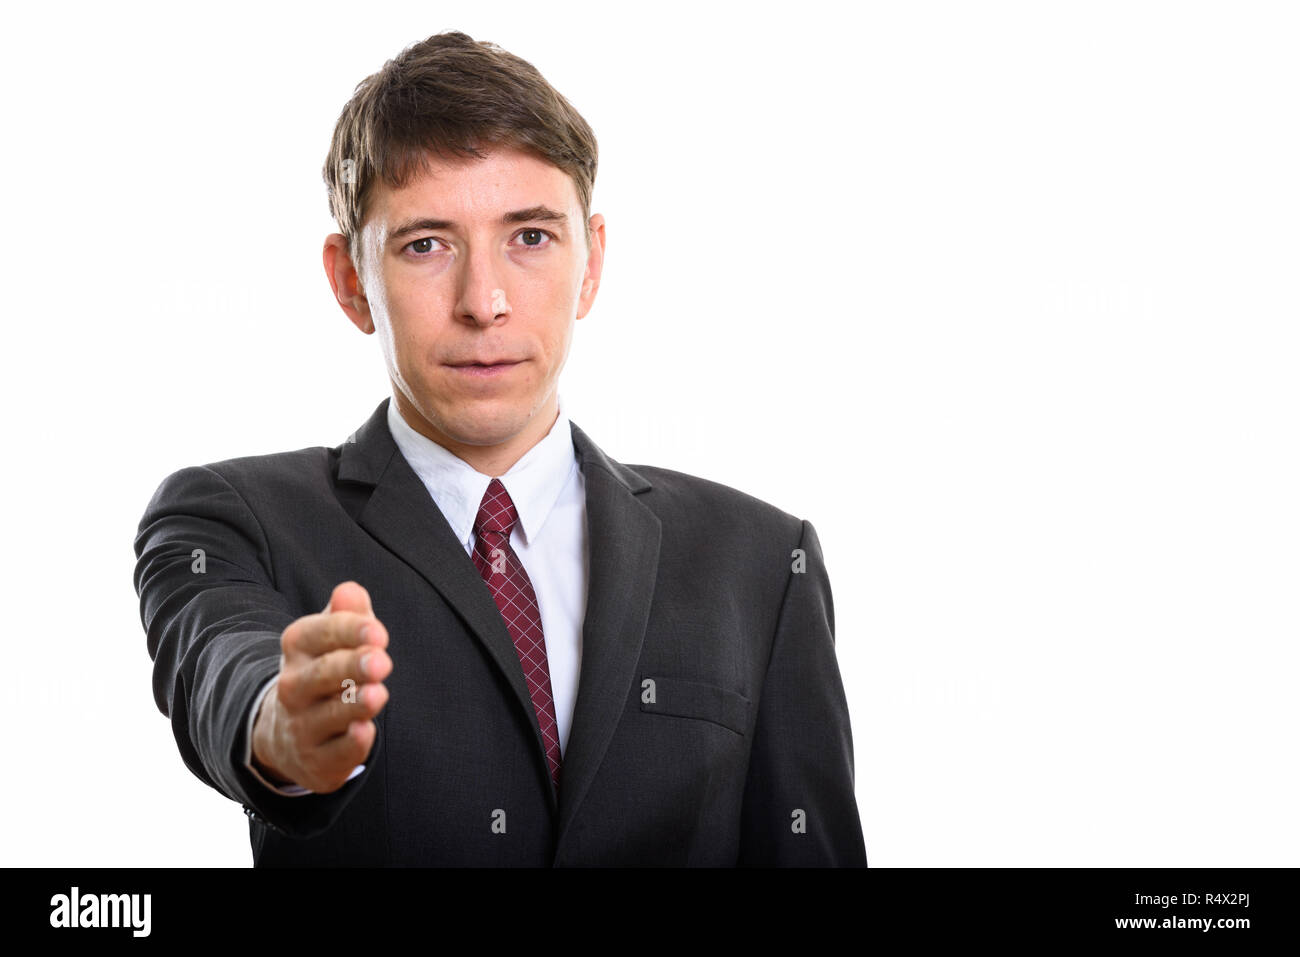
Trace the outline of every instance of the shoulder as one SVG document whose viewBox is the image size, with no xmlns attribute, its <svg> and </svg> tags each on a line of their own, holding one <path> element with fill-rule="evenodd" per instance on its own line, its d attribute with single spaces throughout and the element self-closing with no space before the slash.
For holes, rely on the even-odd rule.
<svg viewBox="0 0 1300 957">
<path fill-rule="evenodd" d="M 666 524 L 699 530 L 702 534 L 759 540 L 797 543 L 803 535 L 803 520 L 791 513 L 742 490 L 698 476 L 670 469 L 645 465 L 626 466 L 645 478 L 651 487 L 637 497 Z"/>
<path fill-rule="evenodd" d="M 231 458 L 177 469 L 163 479 L 154 495 L 154 502 L 217 496 L 238 500 L 256 511 L 259 507 L 332 496 L 331 490 L 337 469 L 338 448 L 308 447 L 291 451 Z"/>
<path fill-rule="evenodd" d="M 292 485 L 328 480 L 337 469 L 338 449 L 319 446 L 281 452 L 231 458 L 205 464 L 201 468 L 215 473 L 236 486 Z"/>
</svg>

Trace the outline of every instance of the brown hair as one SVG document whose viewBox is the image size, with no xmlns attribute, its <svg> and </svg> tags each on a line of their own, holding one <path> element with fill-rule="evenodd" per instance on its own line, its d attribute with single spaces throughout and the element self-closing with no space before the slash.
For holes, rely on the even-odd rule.
<svg viewBox="0 0 1300 957">
<path fill-rule="evenodd" d="M 348 242 L 353 261 L 359 263 L 359 236 L 372 186 L 380 179 L 395 190 L 407 184 L 412 176 L 426 168 L 430 153 L 442 157 L 481 157 L 480 146 L 506 145 L 528 151 L 567 172 L 576 186 L 588 242 L 591 195 L 597 167 L 597 141 L 588 123 L 533 65 L 487 41 L 475 41 L 463 32 L 449 30 L 409 46 L 358 85 L 338 119 L 322 174 L 328 189 L 330 211 Z"/>
</svg>

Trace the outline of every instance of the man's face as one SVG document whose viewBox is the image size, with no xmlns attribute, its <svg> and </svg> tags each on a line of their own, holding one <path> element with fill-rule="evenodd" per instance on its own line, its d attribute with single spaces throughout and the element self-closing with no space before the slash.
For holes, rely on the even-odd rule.
<svg viewBox="0 0 1300 957">
<path fill-rule="evenodd" d="M 519 150 L 497 146 L 480 159 L 431 160 L 430 169 L 397 191 L 377 183 L 361 233 L 361 286 L 349 314 L 364 331 L 377 331 L 401 412 L 416 429 L 456 451 L 459 446 L 521 446 L 520 454 L 543 436 L 554 421 L 557 383 L 569 350 L 575 319 L 586 316 L 594 300 L 603 259 L 603 217 L 592 216 L 593 235 L 589 249 L 576 188 L 570 177 L 555 166 Z M 347 283 L 335 291 L 344 302 Z"/>
</svg>

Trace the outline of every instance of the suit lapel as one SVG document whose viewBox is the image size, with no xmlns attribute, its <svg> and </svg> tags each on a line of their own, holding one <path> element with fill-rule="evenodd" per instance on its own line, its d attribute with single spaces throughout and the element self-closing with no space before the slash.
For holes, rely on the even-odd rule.
<svg viewBox="0 0 1300 957">
<path fill-rule="evenodd" d="M 652 487 L 639 473 L 608 458 L 577 425 L 570 423 L 574 447 L 585 481 L 590 574 L 577 701 L 562 767 L 559 798 L 551 788 L 551 807 L 560 814 L 558 834 L 562 837 L 593 780 L 628 698 L 644 635 L 656 578 L 661 528 L 659 520 L 636 496 Z M 499 668 L 533 726 L 538 767 L 546 769 L 545 748 L 516 649 L 490 593 L 468 554 L 395 444 L 387 425 L 387 398 L 340 449 L 338 481 L 373 487 L 356 517 L 359 524 L 425 578 L 456 611 Z"/>
<path fill-rule="evenodd" d="M 576 705 L 561 772 L 559 838 L 561 842 L 594 778 L 626 705 L 644 638 L 657 575 L 661 530 L 660 519 L 636 496 L 652 487 L 639 473 L 610 459 L 571 421 L 574 444 L 585 480 L 589 557 L 588 599 L 582 631 L 582 658 Z"/>
</svg>

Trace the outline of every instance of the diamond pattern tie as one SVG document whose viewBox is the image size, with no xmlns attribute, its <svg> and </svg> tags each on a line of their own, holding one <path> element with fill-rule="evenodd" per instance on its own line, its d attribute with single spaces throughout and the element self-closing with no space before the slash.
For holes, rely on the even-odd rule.
<svg viewBox="0 0 1300 957">
<path fill-rule="evenodd" d="M 548 664 L 539 607 L 530 580 L 510 543 L 510 534 L 517 521 L 517 512 L 506 490 L 499 479 L 493 478 L 484 495 L 473 528 L 476 538 L 473 553 L 474 562 L 489 588 L 516 647 L 543 738 L 553 784 L 559 788 L 561 758 Z"/>
</svg>

